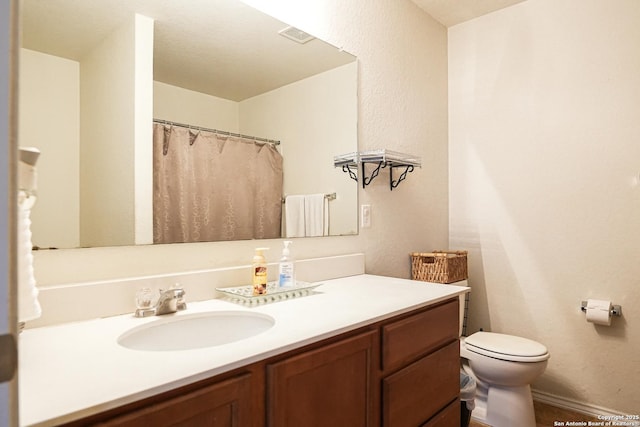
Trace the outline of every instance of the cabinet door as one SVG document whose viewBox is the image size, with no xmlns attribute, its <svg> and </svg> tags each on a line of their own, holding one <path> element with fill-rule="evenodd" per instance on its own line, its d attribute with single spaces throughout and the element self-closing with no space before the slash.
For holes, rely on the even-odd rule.
<svg viewBox="0 0 640 427">
<path fill-rule="evenodd" d="M 425 422 L 459 396 L 459 342 L 455 341 L 435 352 L 415 362 L 383 380 L 382 401 L 383 423 L 384 427 L 406 427 L 419 425 Z"/>
<path fill-rule="evenodd" d="M 164 426 L 205 427 L 209 426 L 222 427 L 226 426 L 243 427 L 251 424 L 250 386 L 251 388 L 250 374 L 245 374 L 188 393 L 182 396 L 172 398 L 115 418 L 100 424 L 104 426 L 147 426 L 151 427 Z"/>
<path fill-rule="evenodd" d="M 376 420 L 373 395 L 375 385 L 372 379 L 377 357 L 378 336 L 376 332 L 369 332 L 312 350 L 268 366 L 267 398 L 268 426 L 281 427 L 373 426 L 377 424 Z"/>
</svg>

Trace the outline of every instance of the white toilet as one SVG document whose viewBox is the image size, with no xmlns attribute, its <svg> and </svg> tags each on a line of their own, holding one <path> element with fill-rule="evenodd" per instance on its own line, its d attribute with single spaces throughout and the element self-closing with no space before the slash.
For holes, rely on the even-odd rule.
<svg viewBox="0 0 640 427">
<path fill-rule="evenodd" d="M 546 347 L 535 341 L 517 336 L 488 332 L 477 332 L 467 337 L 462 337 L 465 308 L 465 295 L 460 295 L 460 350 L 462 365 L 465 372 L 476 380 L 476 389 L 475 406 L 471 415 L 474 420 L 495 427 L 536 427 L 530 384 L 545 371 L 550 356 Z M 467 282 L 459 282 L 454 285 L 468 286 Z"/>
<path fill-rule="evenodd" d="M 475 378 L 477 386 L 476 390 L 475 407 L 471 417 L 482 423 L 495 427 L 510 427 L 516 425 L 522 427 L 536 427 L 530 383 L 543 373 L 550 356 L 545 346 L 535 341 L 515 336 L 489 332 L 477 332 L 460 340 L 460 352 L 465 372 Z"/>
</svg>

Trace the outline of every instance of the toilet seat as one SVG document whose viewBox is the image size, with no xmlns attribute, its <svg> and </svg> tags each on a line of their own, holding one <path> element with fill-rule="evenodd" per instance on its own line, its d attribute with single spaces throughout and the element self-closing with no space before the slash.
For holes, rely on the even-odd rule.
<svg viewBox="0 0 640 427">
<path fill-rule="evenodd" d="M 467 350 L 475 353 L 494 358 L 507 361 L 522 362 L 540 362 L 549 359 L 549 354 L 545 346 L 535 341 L 520 337 L 498 333 L 486 332 L 476 332 L 464 340 Z"/>
</svg>

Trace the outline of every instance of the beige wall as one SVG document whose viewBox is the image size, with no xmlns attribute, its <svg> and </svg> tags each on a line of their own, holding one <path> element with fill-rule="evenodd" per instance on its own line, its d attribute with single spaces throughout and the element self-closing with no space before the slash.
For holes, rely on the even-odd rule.
<svg viewBox="0 0 640 427">
<path fill-rule="evenodd" d="M 235 132 L 239 132 L 239 115 L 237 102 L 201 93 L 156 81 L 154 81 L 154 95 L 153 118 L 198 126 Z"/>
<path fill-rule="evenodd" d="M 552 355 L 546 372 L 534 385 L 534 389 L 577 401 L 637 415 L 640 371 L 640 262 L 640 186 L 638 181 L 640 169 L 640 48 L 640 8 L 636 0 L 606 2 L 599 0 L 531 0 L 449 29 L 450 181 L 450 237 L 452 247 L 470 248 L 471 332 L 479 328 L 529 337 L 545 344 Z M 609 299 L 623 307 L 624 317 L 615 320 L 610 328 L 587 323 L 579 304 L 588 298 Z"/>
<path fill-rule="evenodd" d="M 396 2 L 361 0 L 347 2 L 319 0 L 300 2 L 292 0 L 278 0 L 262 6 L 271 8 L 276 17 L 341 47 L 359 57 L 359 137 L 361 149 L 390 148 L 423 156 L 424 167 L 414 172 L 396 190 L 389 191 L 387 171 L 383 171 L 373 184 L 360 192 L 360 201 L 372 204 L 372 228 L 361 231 L 360 236 L 295 239 L 296 257 L 300 259 L 357 252 L 366 252 L 367 272 L 402 277 L 410 277 L 408 251 L 446 248 L 448 241 L 447 149 L 447 76 L 446 29 L 409 1 Z M 249 262 L 255 246 L 271 246 L 266 258 L 271 262 L 278 259 L 282 244 L 278 241 L 254 242 L 254 241 L 65 250 L 36 254 L 36 276 L 40 285 L 179 271 L 244 264 Z"/>
<path fill-rule="evenodd" d="M 134 240 L 136 244 L 149 244 L 153 242 L 153 130 L 150 124 L 153 118 L 153 98 L 154 94 L 153 69 L 154 23 L 153 19 L 136 13 L 135 18 L 135 40 L 134 45 L 135 53 L 134 98 L 134 122 L 133 126 L 134 142 L 134 217 L 135 221 L 134 230 Z"/>
<path fill-rule="evenodd" d="M 132 16 L 129 21 L 115 31 L 81 60 L 80 91 L 82 114 L 80 125 L 81 144 L 80 151 L 80 233 L 82 246 L 129 244 L 134 241 L 134 202 L 135 198 L 134 171 L 135 101 L 135 22 Z"/>
<path fill-rule="evenodd" d="M 78 247 L 80 242 L 79 231 L 79 78 L 80 67 L 78 62 L 21 48 L 20 62 L 19 121 L 20 146 L 36 147 L 42 152 L 37 164 L 39 177 L 37 202 L 32 211 L 31 218 L 32 222 L 33 244 L 42 247 Z"/>
</svg>

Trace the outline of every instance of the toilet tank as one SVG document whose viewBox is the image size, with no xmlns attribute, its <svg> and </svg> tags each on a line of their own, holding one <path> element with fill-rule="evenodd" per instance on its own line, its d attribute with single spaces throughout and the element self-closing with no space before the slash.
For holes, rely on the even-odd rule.
<svg viewBox="0 0 640 427">
<path fill-rule="evenodd" d="M 466 333 L 466 318 L 469 292 L 463 294 L 459 295 L 459 337 L 463 336 L 463 333 Z M 450 283 L 451 285 L 468 287 L 468 280 L 458 281 L 459 282 Z"/>
</svg>

